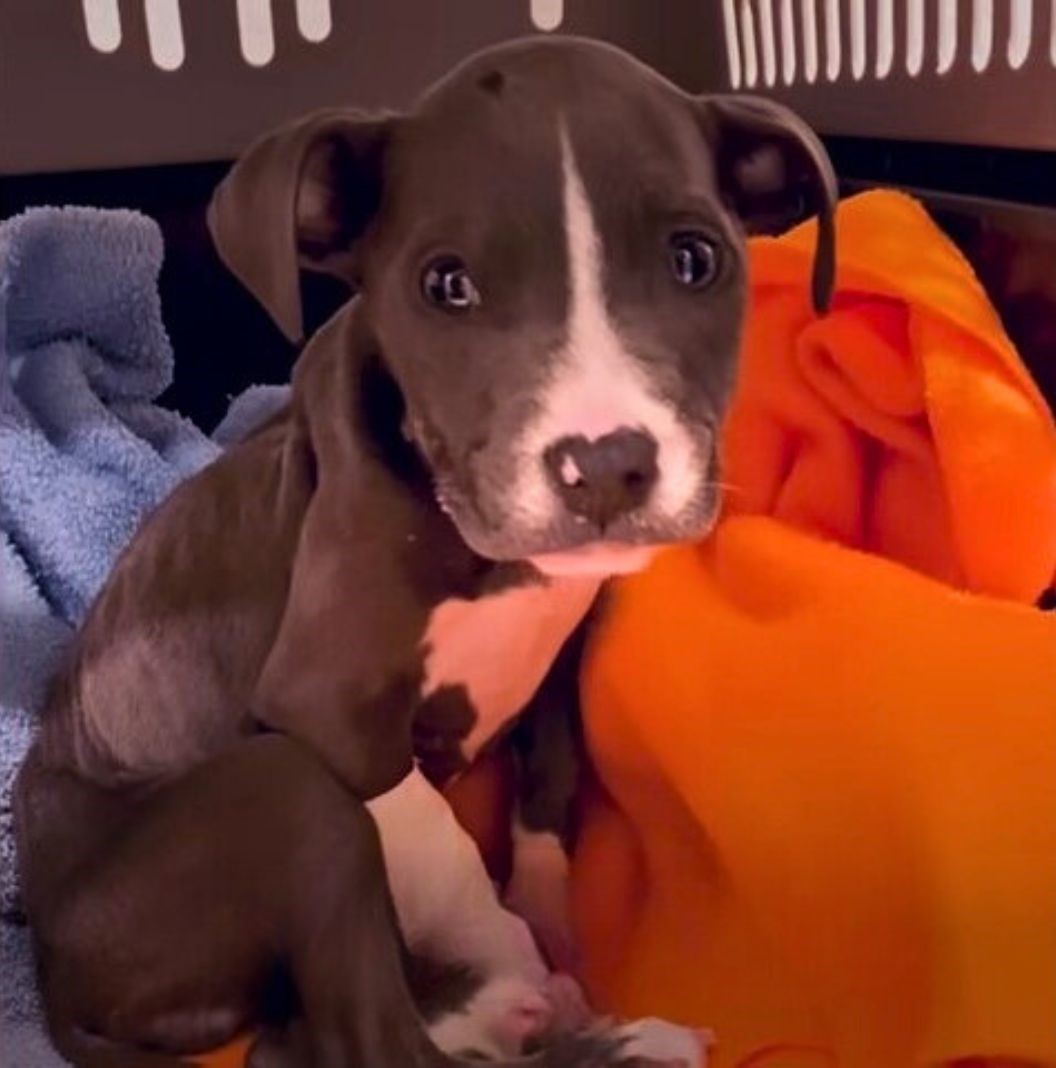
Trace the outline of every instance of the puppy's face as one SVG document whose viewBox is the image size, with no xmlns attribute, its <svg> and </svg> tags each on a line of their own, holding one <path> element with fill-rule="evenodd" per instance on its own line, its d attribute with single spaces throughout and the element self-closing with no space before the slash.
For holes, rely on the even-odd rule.
<svg viewBox="0 0 1056 1068">
<path fill-rule="evenodd" d="M 744 226 L 730 182 L 765 200 L 798 184 L 785 152 L 745 133 L 724 142 L 718 115 L 621 53 L 584 42 L 547 42 L 510 45 L 476 57 L 429 94 L 412 114 L 377 126 L 354 149 L 331 139 L 302 174 L 298 215 L 302 256 L 339 263 L 358 278 L 365 314 L 406 404 L 405 428 L 433 474 L 437 498 L 472 549 L 492 559 L 531 559 L 550 572 L 631 571 L 659 544 L 696 537 L 711 525 L 718 505 L 718 430 L 733 383 L 745 295 Z M 819 184 L 815 148 L 797 128 L 790 142 L 806 156 L 809 181 Z M 348 222 L 349 205 L 362 214 L 364 165 L 371 172 L 369 219 Z"/>
<path fill-rule="evenodd" d="M 608 84 L 597 75 L 557 86 L 508 61 L 484 67 L 441 93 L 395 135 L 390 148 L 391 177 L 376 232 L 365 246 L 364 304 L 408 404 L 408 424 L 435 476 L 438 498 L 474 550 L 493 558 L 542 557 L 548 566 L 624 562 L 640 555 L 626 550 L 694 536 L 707 526 L 716 511 L 716 432 L 732 383 L 744 297 L 744 242 L 715 188 L 714 162 L 686 101 L 641 76 Z"/>
</svg>

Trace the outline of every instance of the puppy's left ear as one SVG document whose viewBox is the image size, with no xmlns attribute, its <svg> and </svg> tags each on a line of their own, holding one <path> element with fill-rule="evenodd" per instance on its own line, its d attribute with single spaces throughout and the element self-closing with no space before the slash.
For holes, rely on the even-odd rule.
<svg viewBox="0 0 1056 1068">
<path fill-rule="evenodd" d="M 815 310 L 820 313 L 829 309 L 835 278 L 835 212 L 838 196 L 836 179 L 824 146 L 806 123 L 788 108 L 763 98 L 737 95 L 700 97 L 699 106 L 705 133 L 713 147 L 720 190 L 743 221 L 748 234 L 773 232 L 810 213 L 818 216 L 818 234 L 813 268 L 812 295 Z"/>
</svg>

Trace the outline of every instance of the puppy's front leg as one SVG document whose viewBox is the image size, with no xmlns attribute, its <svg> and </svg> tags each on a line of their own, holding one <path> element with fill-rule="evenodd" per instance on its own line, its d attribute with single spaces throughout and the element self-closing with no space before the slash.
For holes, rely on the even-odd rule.
<svg viewBox="0 0 1056 1068">
<path fill-rule="evenodd" d="M 524 921 L 501 906 L 475 842 L 461 826 L 444 798 L 416 768 L 395 788 L 367 803 L 378 826 L 390 884 L 404 938 L 410 949 L 440 962 L 468 964 L 489 975 L 503 973 L 542 986 L 549 972 Z"/>
<path fill-rule="evenodd" d="M 528 922 L 555 969 L 576 975 L 578 964 L 569 912 L 569 852 L 574 834 L 574 806 L 583 762 L 578 692 L 578 678 L 587 623 L 582 625 L 569 637 L 528 707 L 524 711 L 510 739 L 517 769 L 517 789 L 512 831 L 513 869 L 505 891 L 505 903 Z"/>
<path fill-rule="evenodd" d="M 568 1000 L 567 981 L 551 975 L 525 922 L 501 906 L 474 840 L 460 826 L 444 797 L 416 769 L 395 788 L 367 805 L 378 826 L 389 882 L 404 939 L 410 951 L 442 964 L 471 966 L 482 982 L 461 1010 L 440 1017 L 428 1027 L 433 1042 L 451 1054 L 471 1050 L 494 1057 L 519 1056 L 527 1039 L 570 1022 L 562 1004 Z"/>
</svg>

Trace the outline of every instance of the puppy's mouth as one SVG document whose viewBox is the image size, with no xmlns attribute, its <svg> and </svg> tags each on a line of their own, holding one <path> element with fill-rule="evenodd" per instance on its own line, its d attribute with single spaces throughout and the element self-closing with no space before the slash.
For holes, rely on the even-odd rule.
<svg viewBox="0 0 1056 1068">
<path fill-rule="evenodd" d="M 438 485 L 437 499 L 470 548 L 483 557 L 498 561 L 526 560 L 543 574 L 554 577 L 604 577 L 630 574 L 643 570 L 665 548 L 675 544 L 702 540 L 712 530 L 719 512 L 720 494 L 718 482 L 702 478 L 699 494 L 678 517 L 658 515 L 647 507 L 625 515 L 603 528 L 584 523 L 577 517 L 560 513 L 542 529 L 518 523 L 515 517 L 503 523 L 481 522 L 478 509 L 466 505 L 458 494 L 445 493 Z"/>
<path fill-rule="evenodd" d="M 596 542 L 568 550 L 543 553 L 528 557 L 529 562 L 540 572 L 551 577 L 610 576 L 631 574 L 644 569 L 660 551 L 661 545 L 635 546 L 609 542 Z"/>
<path fill-rule="evenodd" d="M 529 554 L 528 559 L 540 572 L 552 576 L 611 576 L 631 574 L 643 570 L 665 548 L 675 544 L 701 540 L 712 530 L 719 511 L 719 493 L 717 487 L 710 483 L 705 485 L 700 498 L 688 512 L 677 521 L 651 520 L 647 514 L 627 516 L 625 522 L 619 522 L 604 533 L 585 541 L 579 539 Z"/>
</svg>

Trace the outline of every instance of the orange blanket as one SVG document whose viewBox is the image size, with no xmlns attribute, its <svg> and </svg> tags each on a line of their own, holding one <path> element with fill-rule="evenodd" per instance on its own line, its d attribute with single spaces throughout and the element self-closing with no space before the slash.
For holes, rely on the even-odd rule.
<svg viewBox="0 0 1056 1068">
<path fill-rule="evenodd" d="M 1051 418 L 968 267 L 914 201 L 877 192 L 846 201 L 839 211 L 839 292 L 833 315 L 814 322 L 806 299 L 813 226 L 752 246 L 754 301 L 741 384 L 725 442 L 730 511 L 709 544 L 667 552 L 647 574 L 619 583 L 613 611 L 593 648 L 583 683 L 589 738 L 603 789 L 590 799 L 574 870 L 574 904 L 591 993 L 602 1005 L 628 1016 L 657 1014 L 716 1029 L 715 1068 L 908 1068 L 991 1056 L 1056 1065 L 1056 618 L 1029 607 L 1056 573 L 1056 435 Z M 484 838 L 496 832 L 486 775 L 461 790 L 462 807 Z"/>
<path fill-rule="evenodd" d="M 806 299 L 813 226 L 752 246 L 753 306 L 739 391 L 728 426 L 725 477 L 732 486 L 728 514 L 708 544 L 668 552 L 649 572 L 621 583 L 607 624 L 595 642 L 583 683 L 588 733 L 605 794 L 592 801 L 575 865 L 574 898 L 591 990 L 602 1003 L 627 1015 L 653 1013 L 715 1027 L 717 1066 L 896 1068 L 943 1064 L 1056 1064 L 1056 616 L 1030 607 L 1056 572 L 1056 430 L 968 266 L 913 200 L 876 192 L 844 202 L 839 212 L 839 294 L 831 316 L 814 322 Z"/>
</svg>

